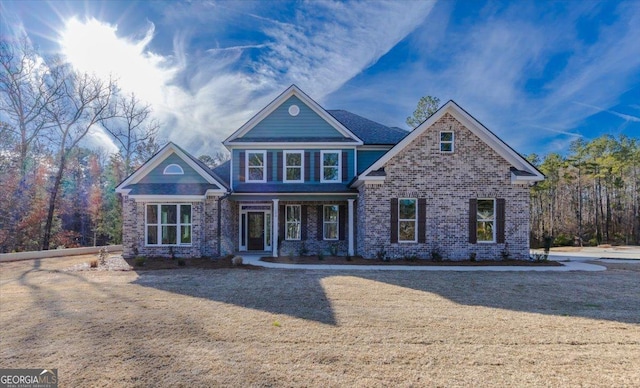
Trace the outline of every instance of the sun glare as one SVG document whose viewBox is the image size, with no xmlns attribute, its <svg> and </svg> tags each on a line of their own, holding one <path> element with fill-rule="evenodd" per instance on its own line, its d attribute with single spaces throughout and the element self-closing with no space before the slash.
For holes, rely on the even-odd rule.
<svg viewBox="0 0 640 388">
<path fill-rule="evenodd" d="M 76 18 L 71 18 L 65 23 L 65 27 L 60 36 L 60 43 L 63 55 L 78 71 L 93 73 L 103 78 L 112 76 L 118 80 L 119 87 L 126 92 L 133 92 L 140 98 L 150 103 L 163 103 L 158 100 L 162 95 L 161 89 L 174 74 L 174 69 L 164 65 L 166 60 L 162 57 L 146 51 L 147 46 L 153 37 L 154 27 L 150 26 L 142 40 L 135 41 L 117 36 L 117 26 L 113 26 L 92 18 L 82 22 Z"/>
</svg>

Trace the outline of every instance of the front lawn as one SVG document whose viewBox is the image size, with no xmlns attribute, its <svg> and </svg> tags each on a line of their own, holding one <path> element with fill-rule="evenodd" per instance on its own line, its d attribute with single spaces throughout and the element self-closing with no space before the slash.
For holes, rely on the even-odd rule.
<svg viewBox="0 0 640 388">
<path fill-rule="evenodd" d="M 640 386 L 640 272 L 623 267 L 603 272 L 529 272 L 379 271 L 249 270 L 238 268 L 123 271 L 67 271 L 89 258 L 72 258 L 0 263 L 0 366 L 4 368 L 57 368 L 61 387 L 90 386 L 575 386 Z"/>
</svg>

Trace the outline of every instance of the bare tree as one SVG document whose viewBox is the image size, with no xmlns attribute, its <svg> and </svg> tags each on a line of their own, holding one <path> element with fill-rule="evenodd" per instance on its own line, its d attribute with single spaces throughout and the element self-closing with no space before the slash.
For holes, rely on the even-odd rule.
<svg viewBox="0 0 640 388">
<path fill-rule="evenodd" d="M 49 70 L 44 61 L 31 46 L 27 38 L 23 37 L 13 44 L 7 41 L 0 41 L 0 111 L 12 125 L 8 130 L 12 132 L 18 140 L 20 174 L 21 178 L 26 174 L 28 154 L 31 146 L 51 123 L 45 111 L 46 107 L 60 97 L 57 91 L 61 86 L 60 80 L 53 80 L 50 76 Z"/>
<path fill-rule="evenodd" d="M 222 164 L 228 160 L 230 160 L 230 154 L 222 151 L 216 151 L 213 155 L 209 155 L 205 154 L 199 156 L 198 159 L 205 164 L 211 169 L 212 169 Z"/>
<path fill-rule="evenodd" d="M 144 153 L 149 144 L 155 144 L 160 123 L 157 120 L 149 118 L 152 112 L 150 105 L 142 103 L 132 92 L 130 95 L 120 95 L 114 105 L 114 111 L 111 118 L 100 122 L 106 131 L 110 134 L 117 143 L 124 162 L 125 176 L 130 174 L 134 171 L 133 163 L 139 153 Z"/>
<path fill-rule="evenodd" d="M 116 87 L 113 80 L 104 81 L 93 75 L 76 73 L 67 65 L 59 65 L 51 69 L 53 79 L 60 80 L 61 87 L 57 90 L 57 98 L 45 106 L 46 111 L 54 125 L 52 129 L 53 142 L 57 143 L 57 171 L 51 188 L 42 247 L 43 250 L 48 250 L 51 237 L 51 232 L 56 204 L 56 200 L 69 155 L 84 137 L 88 134 L 90 129 L 101 121 L 109 118 L 110 106 Z"/>
</svg>

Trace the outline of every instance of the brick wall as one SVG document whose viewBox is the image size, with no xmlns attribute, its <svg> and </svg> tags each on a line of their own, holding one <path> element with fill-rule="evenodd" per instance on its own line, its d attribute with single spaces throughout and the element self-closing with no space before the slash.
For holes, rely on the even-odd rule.
<svg viewBox="0 0 640 388">
<path fill-rule="evenodd" d="M 499 259 L 506 244 L 490 243 L 469 244 L 468 240 L 469 198 L 504 198 L 506 203 L 505 240 L 512 258 L 524 259 L 529 257 L 529 190 L 527 185 L 513 185 L 510 181 L 510 164 L 453 117 L 447 113 L 385 165 L 386 179 L 384 184 L 368 184 L 361 186 L 357 203 L 360 238 L 357 242 L 358 254 L 373 258 L 378 250 L 385 250 L 388 256 L 395 258 L 415 255 L 422 258 L 429 258 L 432 249 L 438 249 L 444 258 L 455 260 L 468 259 L 471 253 L 475 252 L 478 259 Z M 426 243 L 390 243 L 390 198 L 426 198 Z M 455 135 L 455 152 L 451 154 L 439 153 L 439 131 L 453 131 Z"/>
<path fill-rule="evenodd" d="M 123 257 L 128 258 L 136 256 L 151 256 L 170 257 L 173 253 L 174 257 L 210 257 L 217 256 L 217 197 L 211 196 L 200 202 L 185 202 L 192 205 L 191 213 L 192 217 L 192 243 L 188 246 L 145 246 L 145 208 L 147 204 L 162 203 L 160 202 L 137 202 L 124 194 L 123 199 Z"/>
</svg>

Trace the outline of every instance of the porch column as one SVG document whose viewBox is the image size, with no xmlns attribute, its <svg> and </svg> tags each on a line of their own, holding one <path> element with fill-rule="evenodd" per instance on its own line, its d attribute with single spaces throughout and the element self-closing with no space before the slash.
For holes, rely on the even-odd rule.
<svg viewBox="0 0 640 388">
<path fill-rule="evenodd" d="M 354 199 L 348 199 L 348 255 L 353 256 L 354 254 Z"/>
<path fill-rule="evenodd" d="M 278 237 L 279 229 L 279 208 L 278 203 L 279 205 L 279 199 L 273 199 L 273 215 L 272 220 L 273 218 L 272 233 L 273 236 L 272 241 L 272 257 L 278 257 L 278 249 L 279 241 L 278 243 L 279 235 Z"/>
</svg>

